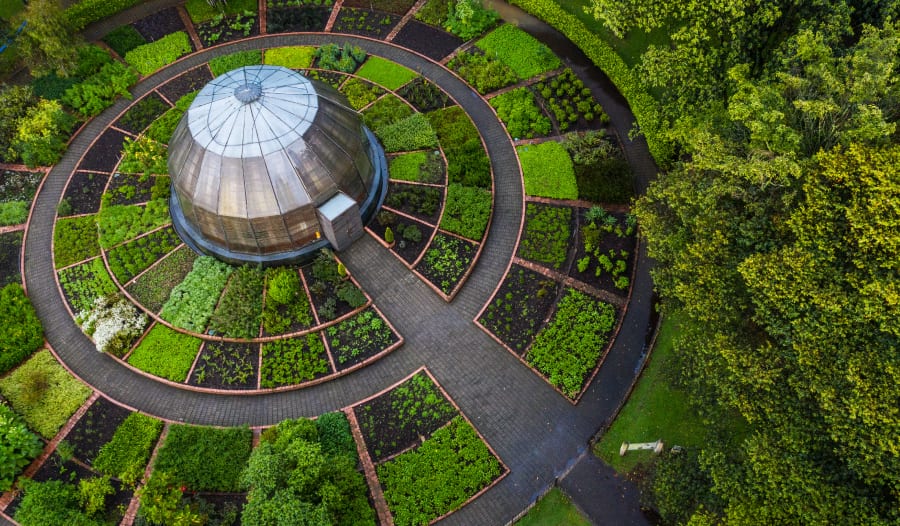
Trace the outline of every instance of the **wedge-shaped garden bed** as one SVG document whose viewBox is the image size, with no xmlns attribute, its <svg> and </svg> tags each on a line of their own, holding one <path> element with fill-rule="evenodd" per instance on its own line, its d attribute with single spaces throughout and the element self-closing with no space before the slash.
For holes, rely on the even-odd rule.
<svg viewBox="0 0 900 526">
<path fill-rule="evenodd" d="M 171 474 L 175 482 L 184 487 L 193 491 L 239 491 L 241 473 L 251 453 L 252 433 L 248 427 L 216 428 L 203 426 L 181 425 L 172 425 L 169 429 L 166 438 L 158 452 L 154 467 L 155 474 L 161 471 Z"/>
<path fill-rule="evenodd" d="M 100 249 L 97 238 L 97 218 L 95 214 L 75 217 L 59 219 L 55 224 L 54 235 L 54 262 L 57 269 L 65 267 L 91 258 L 100 254 Z"/>
<path fill-rule="evenodd" d="M 128 363 L 141 370 L 174 382 L 184 382 L 196 356 L 202 341 L 195 337 L 177 332 L 161 324 L 155 324 L 127 358 Z"/>
<path fill-rule="evenodd" d="M 358 364 L 392 347 L 400 341 L 399 337 L 387 322 L 383 319 L 375 308 L 371 307 L 355 315 L 327 328 L 325 332 L 336 367 L 340 370 L 346 369 Z"/>
<path fill-rule="evenodd" d="M 59 273 L 59 280 L 66 298 L 72 310 L 75 315 L 88 311 L 98 299 L 115 293 L 117 289 L 100 258 L 96 258 L 84 263 L 63 269 Z"/>
<path fill-rule="evenodd" d="M 162 257 L 171 252 L 182 243 L 175 231 L 169 226 L 115 247 L 106 254 L 110 270 L 120 284 L 125 284 L 156 262 Z"/>
<path fill-rule="evenodd" d="M 415 268 L 418 272 L 444 295 L 446 299 L 452 296 L 457 291 L 468 271 L 474 263 L 478 248 L 478 244 L 465 239 L 441 232 L 434 237 L 429 247 Z"/>
<path fill-rule="evenodd" d="M 110 441 L 119 427 L 129 415 L 131 411 L 110 401 L 103 397 L 98 397 L 66 436 L 66 442 L 72 446 L 74 457 L 92 466 L 102 447 Z"/>
<path fill-rule="evenodd" d="M 197 386 L 218 389 L 257 389 L 257 374 L 260 348 L 258 344 L 235 342 L 206 341 L 204 345 L 192 372 L 189 384 Z"/>
<path fill-rule="evenodd" d="M 581 210 L 580 219 L 579 242 L 573 265 L 569 272 L 571 276 L 598 289 L 622 296 L 627 295 L 630 288 L 636 249 L 636 221 L 633 215 L 622 213 L 611 213 L 599 206 Z"/>
<path fill-rule="evenodd" d="M 283 339 L 264 343 L 262 347 L 262 369 L 260 375 L 260 386 L 264 388 L 271 388 L 304 383 L 326 375 L 332 372 L 328 359 L 325 346 L 320 333 L 310 333 L 305 336 Z"/>
<path fill-rule="evenodd" d="M 183 245 L 152 266 L 133 282 L 126 289 L 142 306 L 151 312 L 157 313 L 162 307 L 174 287 L 180 283 L 191 269 L 197 256 L 189 247 Z"/>
<path fill-rule="evenodd" d="M 571 208 L 567 207 L 547 205 L 529 201 L 526 205 L 524 231 L 519 244 L 518 253 L 519 257 L 532 261 L 561 272 L 566 272 L 566 263 L 574 230 L 574 216 Z"/>
</svg>

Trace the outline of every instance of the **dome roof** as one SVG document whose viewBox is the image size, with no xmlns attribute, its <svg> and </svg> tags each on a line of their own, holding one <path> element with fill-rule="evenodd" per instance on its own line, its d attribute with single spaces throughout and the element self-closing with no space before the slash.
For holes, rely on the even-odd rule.
<svg viewBox="0 0 900 526">
<path fill-rule="evenodd" d="M 168 166 L 173 185 L 172 214 L 176 229 L 194 249 L 241 261 L 258 261 L 261 256 L 296 251 L 321 236 L 316 209 L 340 193 L 352 198 L 363 209 L 381 197 L 377 188 L 387 183 L 383 151 L 342 94 L 325 84 L 280 66 L 261 65 L 238 68 L 215 78 L 201 90 L 179 123 L 169 143 Z"/>
</svg>

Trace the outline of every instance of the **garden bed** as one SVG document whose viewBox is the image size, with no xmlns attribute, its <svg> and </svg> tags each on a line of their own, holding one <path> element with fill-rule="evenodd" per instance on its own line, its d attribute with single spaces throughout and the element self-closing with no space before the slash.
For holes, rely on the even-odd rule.
<svg viewBox="0 0 900 526">
<path fill-rule="evenodd" d="M 443 188 L 393 181 L 389 183 L 388 190 L 384 203 L 387 207 L 414 217 L 431 224 L 437 224 L 440 217 L 443 204 L 444 192 Z"/>
<path fill-rule="evenodd" d="M 171 7 L 157 12 L 131 24 L 148 42 L 153 42 L 169 34 L 179 31 L 187 31 L 176 7 Z"/>
<path fill-rule="evenodd" d="M 63 216 L 93 214 L 99 211 L 101 204 L 101 197 L 109 176 L 105 174 L 78 171 L 73 174 L 67 185 L 65 192 L 58 208 L 58 215 Z"/>
<path fill-rule="evenodd" d="M 325 346 L 320 333 L 315 332 L 303 336 L 262 343 L 262 368 L 260 372 L 260 388 L 272 388 L 299 384 L 311 381 L 325 376 L 333 372 L 330 366 Z"/>
<path fill-rule="evenodd" d="M 525 213 L 525 223 L 518 249 L 518 256 L 522 258 L 542 265 L 564 274 L 568 271 L 567 263 L 570 250 L 570 244 L 574 237 L 575 225 L 575 215 L 572 208 L 568 207 L 548 205 L 535 202 L 527 202 Z"/>
<path fill-rule="evenodd" d="M 232 342 L 206 341 L 192 372 L 188 383 L 195 386 L 216 389 L 256 389 L 258 372 L 259 356 L 259 344 Z"/>
<path fill-rule="evenodd" d="M 21 281 L 21 274 L 20 259 L 23 236 L 23 231 L 0 233 L 0 289 L 10 283 Z"/>
<path fill-rule="evenodd" d="M 312 6 L 290 7 L 270 7 L 266 11 L 267 23 L 267 33 L 296 32 L 319 32 L 324 30 L 328 21 L 331 12 L 331 8 Z"/>
<path fill-rule="evenodd" d="M 196 25 L 197 33 L 204 47 L 207 47 L 254 36 L 259 34 L 259 23 L 257 14 L 253 12 L 246 12 L 228 16 L 216 15 L 213 19 Z"/>
<path fill-rule="evenodd" d="M 91 171 L 112 172 L 118 162 L 120 153 L 124 142 L 125 134 L 117 130 L 112 129 L 108 129 L 102 133 L 96 141 L 86 153 L 78 166 L 78 170 Z"/>
<path fill-rule="evenodd" d="M 171 179 L 166 175 L 145 175 L 114 173 L 111 178 L 102 199 L 103 205 L 130 205 L 144 203 L 153 199 L 168 198 Z"/>
<path fill-rule="evenodd" d="M 0 226 L 16 225 L 25 223 L 37 188 L 44 176 L 43 172 L 32 172 L 8 170 L 0 170 Z"/>
<path fill-rule="evenodd" d="M 595 288 L 621 296 L 628 295 L 636 254 L 636 227 L 633 216 L 618 212 L 610 213 L 599 207 L 588 209 L 580 209 L 578 238 L 574 260 L 569 272 L 570 276 Z"/>
<path fill-rule="evenodd" d="M 171 107 L 157 93 L 151 92 L 135 104 L 118 119 L 113 125 L 118 128 L 128 131 L 136 135 L 140 133 L 156 119 Z"/>
<path fill-rule="evenodd" d="M 452 296 L 462 281 L 466 273 L 473 264 L 478 248 L 477 244 L 467 240 L 444 233 L 439 232 L 433 239 L 429 247 L 420 261 L 415 268 L 426 279 L 446 296 Z"/>
<path fill-rule="evenodd" d="M 88 409 L 66 436 L 65 440 L 73 449 L 74 457 L 88 465 L 92 465 L 101 448 L 110 441 L 118 428 L 131 412 L 127 409 L 114 403 L 103 397 L 99 397 Z"/>
<path fill-rule="evenodd" d="M 366 9 L 342 7 L 333 26 L 332 31 L 336 33 L 346 33 L 359 35 L 381 40 L 385 38 L 399 21 L 401 17 L 388 13 Z"/>
<path fill-rule="evenodd" d="M 197 256 L 189 247 L 184 246 L 171 253 L 152 267 L 126 288 L 126 289 L 144 308 L 153 313 L 158 313 L 168 298 L 170 292 L 190 271 Z"/>
<path fill-rule="evenodd" d="M 205 64 L 194 68 L 176 77 L 159 87 L 158 90 L 165 98 L 174 103 L 184 96 L 195 91 L 202 89 L 213 77 L 208 67 Z"/>
<path fill-rule="evenodd" d="M 381 210 L 375 220 L 370 223 L 368 229 L 379 239 L 384 241 L 386 228 L 391 228 L 395 238 L 395 243 L 390 249 L 409 265 L 415 263 L 429 243 L 432 234 L 436 228 L 430 225 L 395 214 L 387 210 Z"/>
<path fill-rule="evenodd" d="M 442 30 L 411 19 L 398 33 L 392 42 L 420 53 L 435 61 L 441 61 L 465 42 L 461 39 Z"/>
<path fill-rule="evenodd" d="M 352 367 L 390 348 L 400 341 L 399 337 L 374 308 L 371 307 L 339 323 L 325 329 L 325 334 L 328 339 L 331 352 L 338 370 L 344 370 Z"/>
</svg>

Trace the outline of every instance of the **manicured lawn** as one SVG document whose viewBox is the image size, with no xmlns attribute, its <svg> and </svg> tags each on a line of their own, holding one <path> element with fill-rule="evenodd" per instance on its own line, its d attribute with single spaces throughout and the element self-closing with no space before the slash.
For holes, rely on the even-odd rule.
<svg viewBox="0 0 900 526">
<path fill-rule="evenodd" d="M 554 488 L 542 498 L 538 502 L 525 516 L 515 523 L 515 526 L 545 526 L 549 525 L 560 526 L 587 526 L 591 524 L 571 502 L 569 498 L 558 488 Z"/>
<path fill-rule="evenodd" d="M 573 164 L 569 155 L 562 145 L 553 141 L 550 141 L 536 145 L 519 146 L 517 150 L 522 167 L 525 189 L 527 195 L 561 199 L 577 199 L 578 193 Z"/>
<path fill-rule="evenodd" d="M 687 393 L 677 389 L 672 383 L 672 369 L 676 367 L 672 341 L 678 330 L 677 318 L 669 317 L 663 321 L 651 358 L 630 398 L 609 430 L 595 447 L 595 453 L 621 473 L 628 472 L 640 462 L 648 460 L 651 455 L 650 451 L 632 451 L 622 458 L 618 453 L 622 442 L 648 442 L 662 439 L 667 446 L 678 445 L 689 447 L 701 446 L 705 436 L 705 427 L 700 417 L 690 405 Z"/>
</svg>

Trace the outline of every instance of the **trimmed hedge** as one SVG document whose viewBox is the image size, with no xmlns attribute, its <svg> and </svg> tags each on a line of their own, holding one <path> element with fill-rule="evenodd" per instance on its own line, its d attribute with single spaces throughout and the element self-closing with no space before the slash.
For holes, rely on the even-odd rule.
<svg viewBox="0 0 900 526">
<path fill-rule="evenodd" d="M 524 31 L 513 25 L 504 24 L 475 43 L 476 47 L 482 50 L 489 56 L 499 60 L 508 66 L 522 79 L 528 79 L 537 75 L 560 67 L 561 63 L 558 57 L 545 45 Z"/>
<path fill-rule="evenodd" d="M 5 373 L 43 345 L 43 330 L 41 322 L 24 290 L 19 283 L 11 283 L 0 289 L 0 317 L 3 321 L 0 331 L 0 374 Z"/>
<path fill-rule="evenodd" d="M 143 474 L 153 448 L 162 430 L 163 422 L 154 418 L 138 413 L 131 413 L 117 428 L 111 440 L 102 446 L 93 463 L 95 469 L 104 474 L 117 477 L 127 484 L 134 484 L 139 481 Z"/>
<path fill-rule="evenodd" d="M 674 154 L 673 144 L 663 135 L 667 126 L 659 112 L 659 104 L 647 91 L 637 74 L 629 68 L 615 50 L 586 27 L 580 20 L 566 12 L 555 2 L 543 0 L 510 0 L 511 4 L 515 5 L 546 22 L 557 29 L 582 50 L 591 61 L 607 75 L 627 101 L 648 144 L 648 148 L 658 164 L 665 166 Z"/>
<path fill-rule="evenodd" d="M 171 426 L 164 443 L 160 448 L 153 469 L 171 473 L 177 483 L 187 486 L 190 490 L 223 491 L 238 491 L 241 473 L 251 453 L 252 433 L 248 427 L 218 428 L 177 424 Z"/>
<path fill-rule="evenodd" d="M 179 31 L 165 36 L 154 42 L 140 46 L 126 53 L 124 58 L 126 62 L 133 66 L 143 76 L 148 76 L 164 66 L 176 61 L 180 57 L 191 52 L 192 48 L 187 33 Z"/>
</svg>

